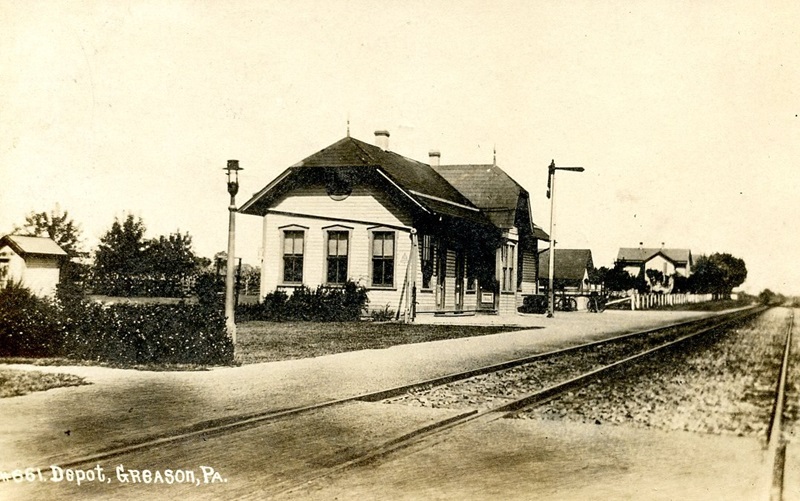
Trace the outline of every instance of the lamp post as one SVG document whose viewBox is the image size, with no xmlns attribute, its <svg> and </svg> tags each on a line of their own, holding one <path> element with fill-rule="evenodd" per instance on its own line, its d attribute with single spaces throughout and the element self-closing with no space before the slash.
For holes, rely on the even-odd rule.
<svg viewBox="0 0 800 501">
<path fill-rule="evenodd" d="M 554 224 L 555 176 L 556 170 L 562 170 L 580 172 L 586 170 L 582 167 L 556 167 L 554 159 L 549 166 L 548 186 L 547 197 L 551 200 L 550 217 L 550 236 L 549 263 L 549 279 L 548 302 L 548 310 L 547 317 L 551 319 L 554 315 L 554 267 L 555 247 Z"/>
<path fill-rule="evenodd" d="M 226 325 L 227 332 L 235 347 L 236 341 L 236 328 L 234 314 L 234 271 L 235 249 L 235 214 L 237 209 L 235 203 L 235 197 L 238 192 L 239 187 L 238 178 L 238 171 L 243 170 L 239 165 L 238 160 L 228 160 L 226 169 L 222 169 L 227 172 L 227 190 L 230 195 L 229 212 L 229 222 L 227 254 L 226 277 L 225 305 Z"/>
</svg>

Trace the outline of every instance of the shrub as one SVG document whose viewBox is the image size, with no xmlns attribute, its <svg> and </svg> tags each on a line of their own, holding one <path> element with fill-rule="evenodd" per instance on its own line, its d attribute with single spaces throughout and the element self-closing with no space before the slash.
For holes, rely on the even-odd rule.
<svg viewBox="0 0 800 501">
<path fill-rule="evenodd" d="M 60 351 L 66 326 L 60 322 L 57 304 L 50 299 L 37 297 L 18 282 L 8 282 L 4 288 L 0 289 L 0 356 L 57 356 Z"/>
<path fill-rule="evenodd" d="M 184 283 L 182 277 L 173 277 L 155 274 L 144 274 L 138 275 L 115 273 L 110 273 L 100 276 L 96 274 L 91 278 L 91 286 L 95 294 L 124 297 L 184 297 Z"/>
<path fill-rule="evenodd" d="M 370 313 L 370 317 L 372 321 L 377 322 L 384 322 L 393 320 L 395 317 L 395 313 L 387 304 L 383 309 L 373 310 Z"/>
<path fill-rule="evenodd" d="M 313 290 L 303 286 L 296 288 L 290 297 L 284 291 L 276 291 L 267 295 L 261 303 L 253 305 L 240 305 L 237 309 L 237 319 L 241 321 L 259 320 L 266 321 L 280 321 L 284 320 L 301 321 L 318 321 L 322 322 L 337 321 L 352 321 L 359 320 L 368 303 L 368 298 L 366 288 L 349 281 L 342 287 L 330 287 L 320 286 Z"/>
<path fill-rule="evenodd" d="M 194 291 L 200 304 L 209 306 L 212 305 L 221 306 L 224 302 L 224 296 L 225 284 L 222 278 L 214 272 L 204 272 L 197 275 L 194 284 Z"/>
<path fill-rule="evenodd" d="M 262 321 L 279 321 L 286 320 L 288 316 L 287 309 L 288 296 L 285 292 L 277 290 L 266 295 L 260 303 L 252 304 L 242 304 L 237 307 L 236 312 L 236 320 L 241 322 L 261 320 Z"/>
</svg>

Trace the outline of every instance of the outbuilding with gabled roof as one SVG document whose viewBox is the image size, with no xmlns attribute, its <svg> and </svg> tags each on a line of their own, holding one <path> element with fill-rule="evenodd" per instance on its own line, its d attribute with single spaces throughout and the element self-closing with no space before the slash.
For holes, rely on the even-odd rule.
<svg viewBox="0 0 800 501">
<path fill-rule="evenodd" d="M 67 258 L 67 254 L 52 238 L 18 235 L 6 235 L 0 239 L 0 286 L 4 286 L 7 281 L 19 282 L 37 295 L 49 295 L 54 294 L 60 279 L 60 270 L 63 263 Z"/>
<path fill-rule="evenodd" d="M 594 267 L 591 249 L 556 249 L 554 256 L 554 290 L 560 290 L 564 289 L 573 292 L 582 292 L 589 289 L 588 279 L 590 270 Z M 549 265 L 550 249 L 546 249 L 540 253 L 540 286 L 545 288 L 549 287 Z"/>
</svg>

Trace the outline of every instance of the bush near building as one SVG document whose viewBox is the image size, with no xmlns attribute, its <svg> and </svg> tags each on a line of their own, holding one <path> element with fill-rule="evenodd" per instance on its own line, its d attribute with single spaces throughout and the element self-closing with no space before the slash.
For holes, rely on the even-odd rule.
<svg viewBox="0 0 800 501">
<path fill-rule="evenodd" d="M 57 303 L 51 299 L 38 297 L 18 282 L 8 282 L 5 287 L 0 289 L 0 356 L 20 356 L 27 357 L 44 356 L 44 354 L 58 354 L 63 343 L 65 327 L 61 320 L 60 312 Z"/>
<path fill-rule="evenodd" d="M 329 287 L 319 286 L 313 290 L 304 286 L 295 289 L 291 296 L 279 290 L 266 295 L 261 303 L 248 305 L 239 305 L 236 314 L 237 321 L 307 321 L 330 322 L 355 321 L 360 319 L 362 314 L 366 312 L 368 298 L 366 288 L 348 280 L 342 287 Z"/>
<path fill-rule="evenodd" d="M 117 364 L 197 364 L 206 365 L 229 364 L 233 362 L 233 346 L 226 332 L 224 313 L 218 308 L 180 303 L 176 305 L 156 304 L 123 304 L 103 305 L 66 295 L 54 300 L 38 298 L 22 287 L 6 287 L 0 293 L 0 357 L 59 357 Z"/>
</svg>

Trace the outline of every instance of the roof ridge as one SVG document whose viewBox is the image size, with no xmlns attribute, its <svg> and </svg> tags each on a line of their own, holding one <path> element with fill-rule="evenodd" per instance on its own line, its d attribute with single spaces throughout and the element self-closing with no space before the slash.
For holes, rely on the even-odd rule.
<svg viewBox="0 0 800 501">
<path fill-rule="evenodd" d="M 370 161 L 380 163 L 379 159 L 374 158 L 372 154 L 363 147 L 366 146 L 372 147 L 380 149 L 379 147 L 371 145 L 354 137 L 348 136 L 342 139 L 345 140 L 351 140 L 358 149 L 367 156 Z"/>
</svg>

